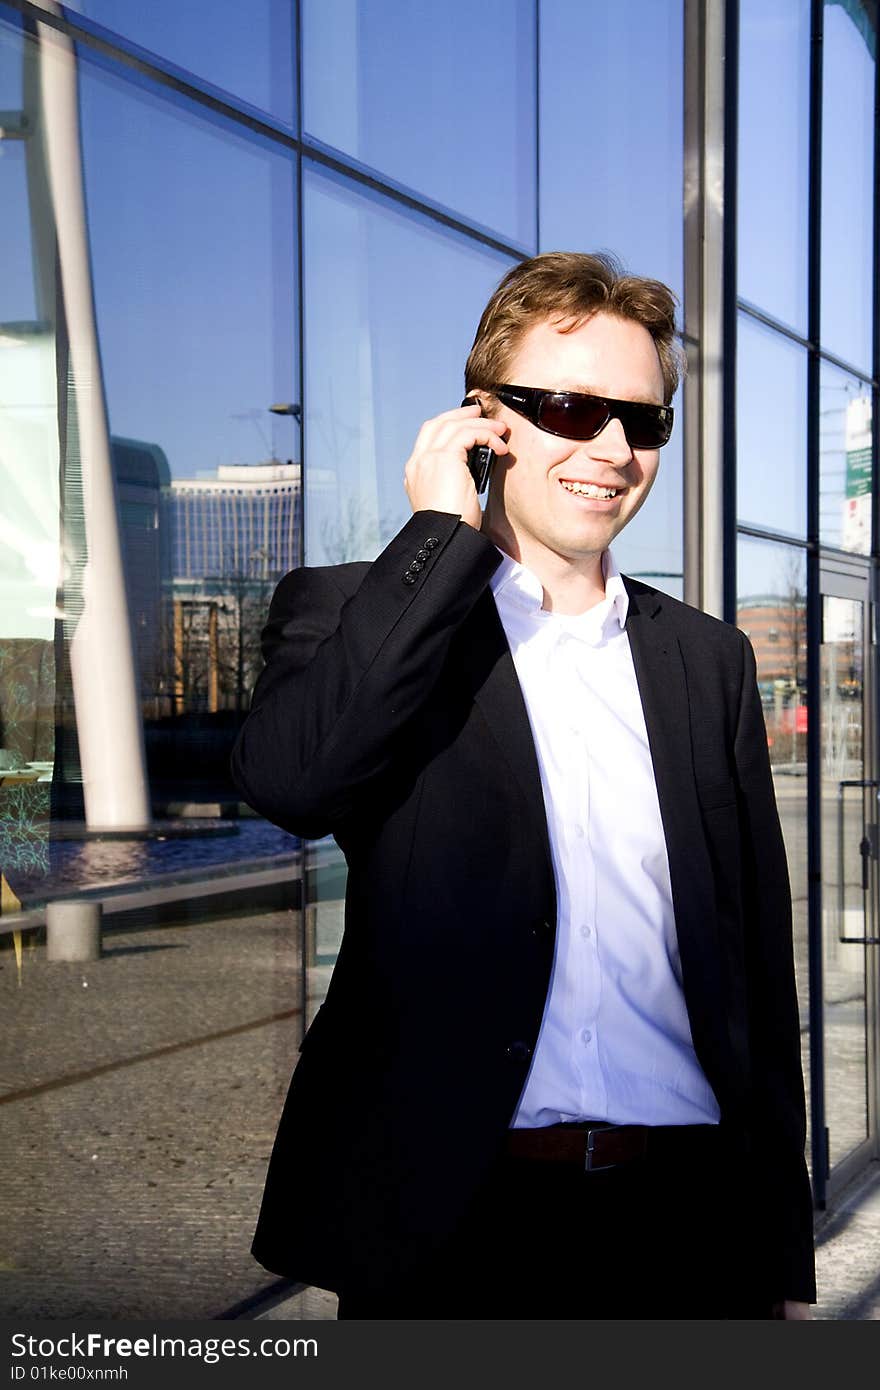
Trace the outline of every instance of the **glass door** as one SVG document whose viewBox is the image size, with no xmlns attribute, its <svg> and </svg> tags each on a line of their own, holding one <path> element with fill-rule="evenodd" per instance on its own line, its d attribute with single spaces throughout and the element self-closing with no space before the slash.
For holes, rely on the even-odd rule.
<svg viewBox="0 0 880 1390">
<path fill-rule="evenodd" d="M 828 566 L 820 570 L 819 714 L 820 718 L 819 801 L 821 808 L 821 913 L 822 1046 L 821 1082 L 825 1132 L 826 1195 L 832 1196 L 876 1150 L 877 1104 L 878 820 L 878 784 L 875 759 L 872 609 L 867 572 Z"/>
</svg>

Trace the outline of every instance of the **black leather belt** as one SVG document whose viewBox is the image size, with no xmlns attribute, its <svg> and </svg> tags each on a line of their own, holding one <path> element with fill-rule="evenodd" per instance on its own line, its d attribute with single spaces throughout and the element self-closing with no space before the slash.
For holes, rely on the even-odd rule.
<svg viewBox="0 0 880 1390">
<path fill-rule="evenodd" d="M 547 1127 L 508 1129 L 506 1151 L 512 1157 L 531 1161 L 576 1164 L 588 1172 L 602 1171 L 666 1154 L 676 1153 L 686 1158 L 689 1153 L 697 1154 L 705 1145 L 717 1143 L 719 1136 L 718 1125 L 651 1126 L 616 1125 L 600 1121 L 586 1121 L 578 1123 L 563 1123 Z"/>
</svg>

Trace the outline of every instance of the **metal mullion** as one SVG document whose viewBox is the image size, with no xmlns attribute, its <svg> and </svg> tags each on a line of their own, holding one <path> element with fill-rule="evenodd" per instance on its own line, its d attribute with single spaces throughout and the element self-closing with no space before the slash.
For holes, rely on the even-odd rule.
<svg viewBox="0 0 880 1390">
<path fill-rule="evenodd" d="M 541 248 L 540 235 L 541 228 L 540 197 L 541 149 L 540 143 L 541 127 L 541 0 L 535 0 L 534 8 L 535 24 L 535 124 L 534 147 L 535 182 L 535 215 L 534 244 L 535 252 L 539 253 Z"/>
<path fill-rule="evenodd" d="M 525 260 L 529 253 L 523 246 L 509 241 L 448 211 L 441 206 L 410 192 L 405 188 L 330 147 L 323 145 L 313 137 L 304 137 L 299 141 L 294 141 L 306 158 L 401 205 L 450 229 L 517 261 Z"/>
<path fill-rule="evenodd" d="M 299 142 L 295 157 L 297 314 L 296 327 L 298 338 L 298 387 L 300 410 L 300 476 L 299 565 L 306 565 L 307 475 L 306 463 L 307 445 L 305 382 L 305 328 L 304 203 L 302 146 Z M 308 1027 L 309 964 L 308 957 L 308 932 L 309 884 L 314 881 L 313 866 L 316 858 L 313 842 L 300 838 L 301 853 L 300 864 L 299 946 L 300 955 L 300 1042 Z M 301 0 L 295 0 L 294 11 L 295 37 L 294 50 L 296 93 L 296 134 L 301 138 L 303 127 L 303 80 Z M 308 1202 L 310 1194 L 304 1190 L 300 1195 L 301 1200 Z"/>
<path fill-rule="evenodd" d="M 874 162 L 873 292 L 873 317 L 874 321 L 872 415 L 872 503 L 871 548 L 872 562 L 876 565 L 880 556 L 880 491 L 878 487 L 878 474 L 880 462 L 880 43 L 875 54 Z M 877 712 L 880 721 L 880 707 Z"/>
<path fill-rule="evenodd" d="M 727 0 L 725 16 L 724 163 L 724 225 L 722 247 L 722 422 L 723 434 L 722 457 L 722 572 L 723 615 L 727 622 L 735 623 L 737 611 L 737 557 L 736 536 L 737 502 L 737 273 L 739 50 L 740 13 L 739 0 Z"/>
<path fill-rule="evenodd" d="M 731 82 L 725 50 L 729 30 L 728 7 L 701 0 L 685 0 L 684 55 L 685 155 L 684 164 L 685 267 L 684 342 L 698 345 L 697 353 L 689 355 L 690 381 L 684 392 L 684 555 L 685 601 L 720 617 L 724 607 L 725 491 L 724 460 L 725 327 L 729 309 L 724 252 L 728 211 L 716 190 L 729 191 L 725 177 L 727 100 Z"/>
<path fill-rule="evenodd" d="M 811 548 L 805 538 L 744 522 L 739 522 L 736 528 L 737 536 L 744 536 L 777 544 L 784 544 L 800 550 Z"/>
<path fill-rule="evenodd" d="M 704 360 L 703 267 L 706 248 L 704 236 L 705 94 L 706 48 L 703 0 L 683 0 L 684 14 L 683 95 L 684 122 L 683 199 L 684 233 L 684 281 L 682 342 L 686 350 L 688 369 L 683 391 L 683 547 L 684 599 L 697 608 L 701 605 L 703 590 L 702 517 L 702 475 L 704 464 L 703 432 Z"/>
<path fill-rule="evenodd" d="M 826 349 L 818 349 L 817 354 L 821 361 L 829 364 L 872 387 L 880 385 L 880 381 L 872 374 L 872 369 L 864 370 L 855 366 Z"/>
<path fill-rule="evenodd" d="M 822 963 L 821 891 L 822 887 L 821 802 L 821 734 L 819 708 L 821 681 L 821 610 L 819 536 L 819 408 L 820 360 L 817 345 L 820 341 L 822 121 L 822 84 L 823 0 L 811 0 L 808 223 L 807 488 L 807 675 L 809 712 L 807 734 L 807 832 L 810 1069 L 813 1192 L 816 1206 L 822 1210 L 826 1203 L 828 1164 L 824 1086 L 824 987 Z"/>
<path fill-rule="evenodd" d="M 806 349 L 819 347 L 818 346 L 767 311 L 762 309 L 749 301 L 740 297 L 737 301 L 737 307 L 739 312 L 769 328 L 778 334 Z"/>
<path fill-rule="evenodd" d="M 873 284 L 873 368 L 874 382 L 872 394 L 872 492 L 870 606 L 869 640 L 866 649 L 866 665 L 873 690 L 870 708 L 873 719 L 872 740 L 874 755 L 870 771 L 872 776 L 880 778 L 880 673 L 877 666 L 880 650 L 875 639 L 878 621 L 878 558 L 880 554 L 880 490 L 877 483 L 880 466 L 880 45 L 875 45 Z M 880 1141 L 880 950 L 874 957 L 874 970 L 866 981 L 866 997 L 871 1013 L 867 1036 L 873 1054 L 868 1063 L 869 1088 L 868 1107 L 869 1132 L 875 1135 L 874 1152 L 876 1158 Z M 878 922 L 878 884 L 875 876 L 873 908 L 875 930 Z M 880 39 L 880 25 L 874 37 Z"/>
</svg>

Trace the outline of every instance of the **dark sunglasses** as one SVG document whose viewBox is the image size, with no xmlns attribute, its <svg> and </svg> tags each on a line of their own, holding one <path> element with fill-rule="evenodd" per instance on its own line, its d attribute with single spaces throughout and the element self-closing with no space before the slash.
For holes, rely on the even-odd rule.
<svg viewBox="0 0 880 1390">
<path fill-rule="evenodd" d="M 656 449 L 668 443 L 672 429 L 674 412 L 671 407 L 609 398 L 585 393 L 552 391 L 506 384 L 492 387 L 492 393 L 503 403 L 540 429 L 552 434 L 582 441 L 590 440 L 598 436 L 612 418 L 619 419 L 631 448 Z"/>
</svg>

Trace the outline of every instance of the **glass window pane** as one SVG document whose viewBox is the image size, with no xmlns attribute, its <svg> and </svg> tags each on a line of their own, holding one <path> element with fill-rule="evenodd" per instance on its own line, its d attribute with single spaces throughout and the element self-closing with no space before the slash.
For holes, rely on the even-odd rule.
<svg viewBox="0 0 880 1390">
<path fill-rule="evenodd" d="M 160 445 L 175 479 L 214 475 L 219 465 L 264 463 L 299 456 L 293 419 L 269 412 L 273 404 L 292 401 L 297 379 L 294 284 L 295 167 L 287 154 L 185 103 L 168 101 L 164 95 L 86 63 L 81 69 L 81 113 L 90 243 L 112 433 Z"/>
<path fill-rule="evenodd" d="M 632 272 L 657 277 L 681 295 L 683 284 L 683 12 L 680 0 L 659 4 L 652 0 L 587 0 L 575 6 L 565 0 L 542 0 L 540 7 L 541 38 L 540 125 L 540 249 L 612 250 Z"/>
<path fill-rule="evenodd" d="M 823 361 L 820 380 L 820 538 L 823 543 L 861 554 L 869 554 L 871 537 L 872 445 L 872 399 L 870 386 Z"/>
<path fill-rule="evenodd" d="M 505 257 L 465 240 L 314 167 L 306 167 L 304 192 L 305 336 L 309 349 L 306 359 L 307 523 L 306 554 L 310 565 L 373 557 L 412 514 L 403 485 L 403 469 L 423 421 L 462 402 L 464 366 L 485 301 L 511 263 Z"/>
<path fill-rule="evenodd" d="M 224 804 L 233 799 L 227 753 L 260 666 L 259 636 L 275 579 L 299 561 L 300 452 L 297 389 L 294 227 L 296 170 L 288 153 L 142 81 L 134 82 L 86 60 L 80 70 L 81 127 L 95 306 L 102 356 L 130 616 L 137 654 L 152 796 L 157 804 Z M 208 718 L 200 737 L 183 738 L 179 720 Z M 226 858 L 244 856 L 246 835 L 227 841 Z"/>
<path fill-rule="evenodd" d="M 146 5 L 137 0 L 71 0 L 66 8 L 220 89 L 265 112 L 291 128 L 296 124 L 294 6 L 292 0 L 249 0 L 245 7 L 237 0 L 152 0 Z"/>
<path fill-rule="evenodd" d="M 799 536 L 806 536 L 807 512 L 806 433 L 806 350 L 742 313 L 738 320 L 737 381 L 737 516 L 739 522 Z"/>
<path fill-rule="evenodd" d="M 807 753 L 807 722 L 808 704 L 806 624 L 806 557 L 803 549 L 740 536 L 737 551 L 737 626 L 747 634 L 756 654 L 758 684 L 762 700 L 776 800 L 786 848 L 792 897 L 795 967 L 801 1022 L 802 1063 L 805 1077 L 809 1077 L 809 1011 Z"/>
<path fill-rule="evenodd" d="M 822 140 L 821 293 L 821 345 L 868 374 L 873 366 L 872 339 L 873 276 L 877 273 L 873 253 L 873 213 L 875 193 L 874 106 L 876 35 L 876 4 L 873 8 L 873 26 L 868 17 L 868 6 L 856 0 L 851 4 L 825 3 L 824 12 Z"/>
<path fill-rule="evenodd" d="M 871 915 L 863 880 L 863 859 L 859 848 L 868 833 L 863 782 L 871 774 L 865 760 L 864 604 L 853 599 L 822 594 L 822 643 L 820 649 L 821 693 L 821 776 L 823 825 L 830 829 L 822 838 L 822 940 L 826 1121 L 829 1133 L 829 1162 L 835 1165 L 869 1136 L 869 1079 L 867 1048 L 870 1035 L 866 951 L 860 940 L 870 933 Z M 876 802 L 872 795 L 867 817 L 874 818 Z"/>
<path fill-rule="evenodd" d="M 809 115 L 810 0 L 740 0 L 740 66 L 737 241 L 739 294 L 806 336 L 807 329 L 807 271 Z"/>
<path fill-rule="evenodd" d="M 530 249 L 535 245 L 535 39 L 534 0 L 484 0 L 476 7 L 467 0 L 446 0 L 442 6 L 387 4 L 382 0 L 303 0 L 303 120 L 306 133 L 449 209 Z"/>
</svg>

